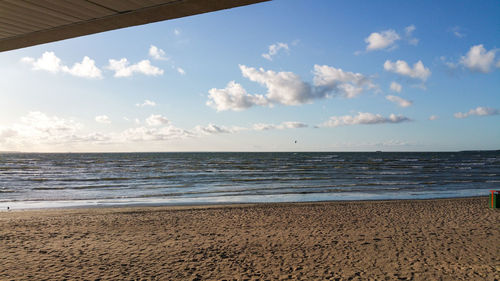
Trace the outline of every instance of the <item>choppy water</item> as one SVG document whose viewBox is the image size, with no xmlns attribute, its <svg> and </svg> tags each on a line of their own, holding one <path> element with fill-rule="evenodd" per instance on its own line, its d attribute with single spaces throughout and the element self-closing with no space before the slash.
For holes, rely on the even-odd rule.
<svg viewBox="0 0 500 281">
<path fill-rule="evenodd" d="M 388 153 L 384 152 L 360 153 L 191 153 L 53 154 L 0 154 L 0 209 L 13 208 L 31 208 L 133 204 L 205 204 L 247 202 L 279 202 L 344 200 L 435 198 L 487 195 L 490 189 L 500 189 L 500 151 L 483 152 L 423 153 Z"/>
</svg>

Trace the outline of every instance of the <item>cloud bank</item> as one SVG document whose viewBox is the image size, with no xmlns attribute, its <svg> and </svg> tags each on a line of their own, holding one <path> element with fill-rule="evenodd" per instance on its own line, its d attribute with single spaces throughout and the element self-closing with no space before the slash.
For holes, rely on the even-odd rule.
<svg viewBox="0 0 500 281">
<path fill-rule="evenodd" d="M 111 122 L 110 118 L 108 116 L 104 115 L 99 115 L 101 116 L 96 116 L 95 119 L 96 122 L 106 124 L 110 124 Z"/>
<path fill-rule="evenodd" d="M 166 125 L 170 123 L 170 121 L 165 117 L 159 114 L 153 114 L 150 116 L 145 120 L 147 125 L 150 126 L 157 126 Z"/>
<path fill-rule="evenodd" d="M 220 126 L 210 123 L 206 126 L 201 126 L 199 125 L 194 128 L 194 131 L 200 134 L 206 135 L 219 134 L 225 134 L 234 133 L 245 129 L 243 128 L 234 127 L 232 128 L 228 128 L 224 126 Z"/>
<path fill-rule="evenodd" d="M 273 130 L 277 129 L 278 130 L 292 129 L 303 128 L 307 128 L 308 126 L 307 124 L 300 122 L 292 121 L 288 121 L 282 123 L 278 125 L 272 124 L 258 123 L 253 125 L 252 127 L 253 129 L 258 131 Z"/>
<path fill-rule="evenodd" d="M 389 118 L 381 116 L 383 115 L 364 112 L 359 112 L 358 114 L 353 116 L 349 115 L 339 116 L 333 116 L 327 121 L 320 125 L 322 127 L 334 127 L 354 125 L 363 124 L 367 125 L 382 124 L 386 123 L 393 124 L 411 121 L 411 119 L 401 115 L 390 114 Z"/>
<path fill-rule="evenodd" d="M 462 113 L 462 112 L 455 113 L 454 116 L 456 118 L 463 119 L 461 118 L 466 118 L 472 116 L 485 116 L 498 115 L 500 114 L 500 110 L 494 108 L 486 107 L 479 107 L 472 109 L 467 112 Z"/>
<path fill-rule="evenodd" d="M 32 145 L 51 144 L 61 144 L 85 141 L 93 141 L 103 139 L 99 134 L 81 134 L 82 124 L 71 119 L 54 116 L 50 116 L 44 113 L 38 111 L 28 112 L 26 116 L 20 118 L 20 122 L 8 127 L 0 128 L 0 143 L 8 146 L 19 147 L 23 147 Z"/>
<path fill-rule="evenodd" d="M 230 127 L 222 126 L 210 123 L 206 126 L 198 125 L 189 130 L 176 127 L 164 116 L 160 114 L 153 114 L 144 120 L 144 127 L 139 124 L 143 122 L 136 122 L 136 126 L 117 132 L 95 132 L 85 133 L 84 125 L 71 119 L 48 115 L 42 112 L 34 111 L 20 118 L 20 122 L 15 123 L 7 127 L 0 126 L 0 148 L 29 150 L 35 147 L 55 147 L 59 145 L 63 147 L 70 147 L 74 144 L 98 144 L 103 145 L 138 142 L 165 141 L 178 139 L 202 137 L 207 135 L 232 134 L 243 131 L 252 130 L 258 131 L 275 129 L 280 130 L 302 128 L 309 127 L 305 123 L 293 121 L 283 122 L 279 125 L 269 124 L 255 124 L 248 128 L 234 126 Z M 101 115 L 94 118 L 98 122 L 109 123 L 109 118 L 105 115 Z"/>
</svg>

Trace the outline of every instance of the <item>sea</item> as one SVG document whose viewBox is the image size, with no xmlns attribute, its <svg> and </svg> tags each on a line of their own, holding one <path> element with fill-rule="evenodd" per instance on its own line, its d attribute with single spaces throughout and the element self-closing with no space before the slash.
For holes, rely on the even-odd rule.
<svg viewBox="0 0 500 281">
<path fill-rule="evenodd" d="M 188 205 L 276 202 L 313 202 L 320 201 L 418 199 L 487 196 L 492 189 L 500 189 L 500 151 L 466 151 L 462 152 L 267 152 L 258 153 L 232 152 L 126 153 L 0 153 L 0 210 L 43 208 L 128 206 Z"/>
</svg>

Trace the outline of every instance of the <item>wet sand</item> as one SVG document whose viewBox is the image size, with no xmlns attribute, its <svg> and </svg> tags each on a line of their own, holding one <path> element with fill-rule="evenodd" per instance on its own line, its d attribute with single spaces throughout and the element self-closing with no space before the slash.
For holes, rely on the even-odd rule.
<svg viewBox="0 0 500 281">
<path fill-rule="evenodd" d="M 239 205 L 202 207 L 150 207 L 22 211 L 0 212 L 0 280 L 185 280 L 430 280 L 500 280 L 500 211 L 487 209 L 487 198 L 450 199 L 410 201 L 385 201 Z"/>
</svg>

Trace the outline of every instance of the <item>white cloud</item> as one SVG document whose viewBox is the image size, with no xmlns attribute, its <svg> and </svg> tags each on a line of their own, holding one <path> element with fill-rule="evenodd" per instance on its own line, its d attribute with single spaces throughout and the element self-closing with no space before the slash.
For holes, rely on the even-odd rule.
<svg viewBox="0 0 500 281">
<path fill-rule="evenodd" d="M 157 60 L 167 60 L 169 59 L 165 56 L 165 52 L 161 49 L 153 45 L 151 45 L 149 51 L 149 56 Z"/>
<path fill-rule="evenodd" d="M 32 57 L 22 57 L 20 60 L 20 62 L 27 64 L 31 64 L 33 66 L 33 70 L 36 70 L 35 65 L 35 59 Z M 46 55 L 44 54 L 49 52 L 45 52 L 42 56 L 43 59 L 43 55 Z M 56 69 L 58 70 L 58 66 Z M 54 54 L 51 52 L 50 52 L 50 53 Z"/>
<path fill-rule="evenodd" d="M 174 34 L 177 36 L 181 34 L 181 31 L 180 30 L 176 28 L 175 30 L 174 28 Z"/>
<path fill-rule="evenodd" d="M 439 119 L 439 116 L 433 115 L 432 114 L 429 118 L 429 120 L 433 121 Z"/>
<path fill-rule="evenodd" d="M 394 82 L 391 82 L 390 86 L 390 90 L 394 91 L 395 92 L 400 93 L 402 90 L 402 85 L 398 83 L 393 81 Z"/>
<path fill-rule="evenodd" d="M 392 148 L 406 146 L 416 145 L 416 143 L 402 140 L 392 139 L 387 139 L 389 140 L 375 141 L 352 142 L 338 142 L 329 147 L 333 149 L 342 148 L 350 148 L 351 151 L 353 147 L 354 148 L 368 150 L 378 149 L 386 147 Z"/>
<path fill-rule="evenodd" d="M 211 123 L 206 126 L 197 125 L 191 130 L 187 130 L 175 127 L 169 123 L 167 119 L 158 115 L 153 115 L 145 122 L 149 124 L 153 120 L 154 125 L 159 127 L 145 127 L 129 128 L 120 134 L 120 139 L 123 141 L 132 141 L 136 142 L 141 141 L 162 141 L 167 140 L 200 137 L 205 135 L 226 134 L 235 133 L 245 129 L 246 128 L 234 127 L 228 128 L 224 126 L 219 126 Z"/>
<path fill-rule="evenodd" d="M 54 52 L 44 52 L 40 58 L 36 59 L 29 57 L 24 57 L 20 60 L 23 62 L 32 65 L 32 70 L 42 70 L 47 71 L 52 73 L 56 73 L 60 72 L 67 73 L 74 76 L 88 78 L 102 78 L 102 73 L 100 69 L 95 65 L 95 61 L 91 59 L 87 56 L 84 57 L 80 63 L 76 63 L 70 68 L 62 64 L 61 59 L 56 56 Z"/>
<path fill-rule="evenodd" d="M 327 121 L 320 126 L 325 127 L 333 127 L 353 125 L 362 124 L 373 124 L 394 123 L 398 123 L 411 121 L 412 120 L 404 116 L 392 114 L 388 117 L 384 117 L 379 114 L 367 113 L 359 112 L 358 115 L 353 116 L 349 115 L 341 116 L 333 116 Z"/>
<path fill-rule="evenodd" d="M 41 57 L 35 60 L 34 58 L 28 57 L 24 57 L 20 60 L 25 63 L 31 64 L 33 70 L 44 70 L 49 72 L 56 73 L 62 70 L 62 66 L 60 58 L 57 57 L 54 52 L 44 52 Z"/>
<path fill-rule="evenodd" d="M 373 88 L 374 86 L 369 78 L 363 75 L 364 74 L 343 71 L 342 69 L 324 65 L 314 65 L 314 85 L 318 87 L 315 91 L 317 97 L 323 97 L 332 93 L 340 95 L 347 98 L 353 98 L 359 95 L 366 88 Z"/>
<path fill-rule="evenodd" d="M 452 27 L 450 31 L 458 38 L 462 38 L 466 36 L 466 34 L 462 32 L 459 26 Z"/>
<path fill-rule="evenodd" d="M 375 146 L 387 146 L 391 147 L 398 146 L 408 146 L 413 144 L 407 141 L 397 140 L 392 139 L 381 142 L 376 142 L 372 144 Z"/>
<path fill-rule="evenodd" d="M 182 75 L 185 75 L 186 74 L 185 70 L 179 67 L 177 67 L 177 72 Z"/>
<path fill-rule="evenodd" d="M 388 100 L 399 105 L 401 107 L 408 107 L 412 105 L 414 103 L 411 101 L 409 101 L 400 97 L 391 95 L 387 95 L 386 98 Z"/>
<path fill-rule="evenodd" d="M 258 123 L 253 125 L 252 128 L 257 131 L 272 130 L 276 129 L 281 130 L 288 129 L 305 128 L 309 126 L 305 123 L 293 121 L 288 121 L 282 123 L 278 125 L 270 124 Z"/>
<path fill-rule="evenodd" d="M 233 133 L 236 131 L 238 131 L 238 129 L 233 129 L 227 128 L 223 126 L 218 126 L 214 124 L 211 123 L 206 126 L 201 126 L 199 125 L 194 128 L 194 131 L 199 133 L 207 135 L 216 134 L 229 133 Z"/>
<path fill-rule="evenodd" d="M 156 76 L 161 75 L 165 72 L 158 67 L 152 66 L 149 60 L 142 60 L 136 64 L 130 65 L 126 58 L 123 58 L 119 60 L 110 59 L 109 62 L 108 69 L 115 71 L 114 77 L 129 77 L 136 73 L 141 73 L 145 75 Z"/>
<path fill-rule="evenodd" d="M 77 136 L 76 134 L 83 126 L 82 124 L 70 119 L 61 118 L 56 116 L 49 116 L 42 112 L 34 111 L 21 118 L 19 123 L 16 123 L 6 128 L 0 129 L 0 142 L 15 147 L 23 147 L 31 145 L 35 145 L 51 143 L 54 144 L 79 141 L 86 138 L 83 136 Z"/>
<path fill-rule="evenodd" d="M 288 44 L 279 42 L 278 43 L 270 45 L 269 48 L 268 53 L 261 54 L 263 55 L 261 56 L 270 61 L 272 61 L 272 57 L 276 55 L 280 50 L 284 50 L 288 52 L 289 48 Z"/>
<path fill-rule="evenodd" d="M 54 116 L 49 116 L 41 112 L 36 111 L 34 112 L 29 112 L 27 116 L 21 118 L 21 122 L 26 125 L 42 134 L 52 134 L 56 135 L 61 134 L 67 134 L 74 133 L 76 130 L 80 129 L 82 125 L 70 119 L 65 119 Z"/>
<path fill-rule="evenodd" d="M 218 89 L 214 88 L 209 91 L 209 99 L 206 104 L 220 111 L 229 110 L 240 111 L 257 105 L 262 106 L 273 106 L 274 104 L 291 105 L 298 105 L 312 102 L 315 99 L 328 98 L 334 95 L 340 95 L 347 98 L 352 98 L 358 95 L 367 89 L 372 89 L 376 87 L 369 78 L 359 73 L 348 72 L 332 67 L 324 65 L 322 66 L 314 65 L 314 88 L 308 83 L 301 80 L 299 76 L 291 72 L 281 72 L 267 71 L 262 68 L 257 69 L 243 65 L 239 66 L 243 76 L 266 87 L 268 92 L 264 95 L 254 95 L 248 94 L 244 88 L 239 84 L 233 81 L 229 82 L 225 89 Z"/>
<path fill-rule="evenodd" d="M 133 142 L 148 141 L 162 141 L 175 139 L 184 138 L 192 136 L 192 133 L 183 129 L 181 129 L 171 125 L 160 127 L 144 127 L 130 128 L 124 131 L 119 135 L 118 139 L 122 142 L 135 141 Z"/>
<path fill-rule="evenodd" d="M 88 78 L 102 78 L 102 73 L 100 69 L 96 67 L 95 62 L 95 61 L 86 56 L 82 59 L 82 63 L 75 63 L 72 68 L 63 67 L 63 71 L 68 73 L 74 76 Z"/>
<path fill-rule="evenodd" d="M 96 122 L 106 124 L 110 124 L 111 122 L 110 118 L 108 116 L 104 115 L 99 115 L 101 116 L 96 116 L 95 119 Z"/>
<path fill-rule="evenodd" d="M 159 126 L 169 124 L 170 122 L 167 118 L 159 114 L 152 114 L 145 120 L 147 125 L 150 126 Z"/>
<path fill-rule="evenodd" d="M 252 126 L 252 128 L 255 130 L 260 131 L 271 130 L 276 129 L 276 125 L 273 124 L 257 123 Z"/>
<path fill-rule="evenodd" d="M 239 84 L 231 80 L 224 89 L 220 89 L 212 88 L 209 92 L 209 100 L 205 103 L 209 106 L 214 108 L 218 111 L 223 111 L 227 110 L 240 111 L 251 107 L 255 105 L 268 105 L 267 99 L 262 95 L 252 95 L 248 94 L 244 88 Z"/>
<path fill-rule="evenodd" d="M 308 125 L 304 123 L 300 122 L 292 121 L 287 121 L 285 122 L 284 122 L 279 126 L 285 129 L 305 128 L 309 126 Z"/>
<path fill-rule="evenodd" d="M 154 101 L 147 100 L 147 99 L 142 103 L 137 103 L 136 106 L 139 107 L 144 107 L 149 106 L 153 107 L 157 105 L 156 104 Z"/>
<path fill-rule="evenodd" d="M 368 43 L 366 50 L 368 51 L 384 49 L 393 46 L 396 41 L 400 39 L 400 37 L 394 30 L 390 29 L 391 30 L 386 30 L 379 33 L 380 32 L 374 32 L 370 34 L 366 39 L 365 37 L 365 42 Z"/>
<path fill-rule="evenodd" d="M 0 143 L 3 142 L 9 138 L 15 137 L 18 134 L 16 130 L 9 128 L 1 128 L 0 126 Z"/>
<path fill-rule="evenodd" d="M 405 32 L 406 36 L 410 37 L 412 34 L 412 32 L 416 30 L 416 27 L 413 25 L 409 25 L 411 26 L 407 26 L 405 29 Z"/>
<path fill-rule="evenodd" d="M 408 41 L 408 43 L 415 46 L 418 45 L 419 39 L 415 38 L 409 38 Z"/>
<path fill-rule="evenodd" d="M 233 81 L 229 82 L 225 89 L 216 89 L 214 88 L 209 91 L 209 100 L 206 104 L 215 108 L 219 111 L 228 110 L 240 111 L 256 105 L 264 106 L 271 105 L 275 103 L 287 105 L 297 105 L 309 102 L 314 98 L 310 85 L 302 81 L 299 76 L 291 72 L 283 72 L 265 71 L 263 68 L 257 69 L 240 65 L 240 69 L 243 76 L 266 87 L 268 91 L 265 95 L 249 95 L 241 85 Z"/>
<path fill-rule="evenodd" d="M 419 41 L 419 39 L 413 37 L 412 34 L 416 29 L 417 28 L 413 25 L 410 25 L 405 28 L 405 32 L 406 38 L 409 44 L 413 45 L 417 45 Z"/>
<path fill-rule="evenodd" d="M 498 115 L 500 114 L 500 110 L 488 107 L 477 107 L 477 108 L 469 110 L 469 111 L 464 113 L 460 112 L 454 114 L 454 117 L 457 118 L 466 118 L 470 116 L 476 115 L 477 116 L 485 116 Z"/>
<path fill-rule="evenodd" d="M 92 143 L 110 143 L 112 140 L 110 135 L 97 132 L 92 132 L 94 133 L 90 133 L 82 135 L 75 135 L 73 140 L 71 141 L 73 142 Z"/>
<path fill-rule="evenodd" d="M 492 67 L 494 63 L 495 57 L 497 50 L 486 51 L 486 50 L 481 43 L 480 45 L 476 45 L 471 47 L 469 51 L 466 55 L 461 57 L 460 63 L 467 67 L 470 71 L 476 71 L 485 73 L 490 72 Z"/>
<path fill-rule="evenodd" d="M 465 37 L 465 34 L 461 33 L 458 31 L 454 31 L 453 33 L 456 37 L 461 38 Z"/>
<path fill-rule="evenodd" d="M 447 61 L 447 58 L 445 56 L 441 56 L 440 58 L 440 62 L 441 60 L 450 70 L 454 70 L 459 66 L 455 63 L 450 61 Z"/>
<path fill-rule="evenodd" d="M 263 68 L 257 69 L 243 65 L 239 66 L 243 76 L 254 82 L 256 82 L 266 87 L 268 91 L 266 95 L 267 100 L 272 103 L 276 103 L 286 105 L 297 105 L 310 102 L 315 97 L 309 84 L 302 81 L 299 76 L 291 72 L 275 72 L 270 70 L 266 71 Z"/>
<path fill-rule="evenodd" d="M 130 128 L 122 132 L 119 136 L 119 140 L 122 142 L 132 141 L 136 142 L 145 141 L 162 141 L 167 140 L 200 137 L 208 135 L 221 134 L 229 134 L 236 133 L 243 130 L 248 130 L 240 127 L 233 127 L 229 128 L 224 126 L 219 126 L 211 123 L 206 126 L 197 125 L 191 130 L 187 130 L 175 127 L 164 117 L 160 115 L 152 115 L 145 121 L 150 127 L 142 127 Z"/>
<path fill-rule="evenodd" d="M 420 60 L 414 64 L 412 69 L 408 64 L 408 63 L 402 60 L 398 60 L 395 62 L 391 62 L 390 60 L 386 60 L 384 64 L 384 70 L 392 72 L 402 75 L 407 76 L 425 81 L 431 75 L 431 71 L 427 68 L 424 65 Z"/>
<path fill-rule="evenodd" d="M 142 126 L 129 128 L 120 132 L 109 132 L 105 133 L 93 132 L 87 133 L 83 132 L 83 125 L 71 119 L 62 118 L 55 116 L 50 116 L 41 112 L 30 112 L 25 116 L 20 118 L 20 122 L 11 125 L 7 127 L 0 127 L 0 144 L 3 149 L 28 151 L 41 148 L 45 150 L 51 150 L 58 147 L 62 147 L 66 149 L 74 144 L 82 145 L 95 144 L 114 144 L 136 142 L 165 141 L 169 140 L 187 138 L 200 137 L 207 135 L 225 133 L 236 133 L 240 131 L 249 129 L 238 127 L 233 127 L 229 128 L 212 124 L 205 126 L 197 126 L 192 130 L 187 130 L 175 127 L 164 117 L 160 115 L 152 115 L 146 120 L 147 126 Z M 96 117 L 96 120 L 110 120 L 103 114 L 102 118 Z M 294 126 L 292 123 L 287 126 Z"/>
</svg>

